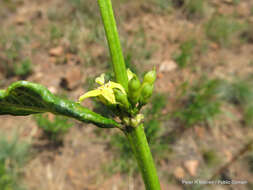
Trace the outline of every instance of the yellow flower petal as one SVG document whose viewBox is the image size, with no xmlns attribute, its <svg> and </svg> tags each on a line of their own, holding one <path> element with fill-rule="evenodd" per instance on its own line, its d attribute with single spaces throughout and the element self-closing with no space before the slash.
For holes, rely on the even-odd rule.
<svg viewBox="0 0 253 190">
<path fill-rule="evenodd" d="M 116 100 L 113 89 L 115 88 L 119 89 L 122 93 L 126 94 L 126 93 L 123 87 L 118 83 L 113 82 L 109 81 L 108 83 L 104 84 L 105 82 L 105 78 L 104 80 L 105 74 L 101 74 L 100 76 L 96 78 L 95 82 L 101 85 L 101 86 L 94 90 L 88 92 L 83 95 L 79 98 L 79 102 L 83 101 L 85 99 L 90 97 L 94 97 L 99 96 L 99 99 L 102 100 L 106 100 L 112 104 L 116 104 Z"/>
<path fill-rule="evenodd" d="M 98 77 L 95 79 L 95 82 L 101 85 L 103 85 L 105 82 L 105 74 L 104 73 L 102 74 Z"/>
<path fill-rule="evenodd" d="M 117 88 L 122 91 L 122 93 L 126 94 L 125 90 L 124 89 L 121 84 L 109 81 L 107 84 L 111 87 L 110 88 L 114 89 L 112 88 Z"/>
<path fill-rule="evenodd" d="M 116 104 L 115 96 L 112 88 L 105 88 L 102 90 L 102 94 L 101 95 L 111 103 L 114 104 Z"/>
<path fill-rule="evenodd" d="M 91 97 L 95 97 L 101 95 L 102 91 L 101 89 L 95 89 L 97 90 L 93 90 L 86 93 L 79 98 L 79 102 L 81 102 L 85 99 Z"/>
</svg>

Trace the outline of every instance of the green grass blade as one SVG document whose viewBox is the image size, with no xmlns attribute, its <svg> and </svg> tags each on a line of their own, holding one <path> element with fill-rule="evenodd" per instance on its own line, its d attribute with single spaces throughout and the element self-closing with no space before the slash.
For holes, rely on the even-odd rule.
<svg viewBox="0 0 253 190">
<path fill-rule="evenodd" d="M 43 86 L 39 84 L 34 83 L 25 81 L 19 81 L 12 84 L 5 90 L 0 90 L 0 115 L 4 115 L 7 114 L 17 116 L 21 116 L 39 113 L 49 112 L 74 118 L 80 121 L 87 123 L 91 123 L 95 124 L 100 127 L 111 128 L 119 125 L 118 123 L 111 119 L 106 118 L 96 113 L 95 113 L 75 102 L 58 97 L 52 94 L 48 89 Z"/>
</svg>

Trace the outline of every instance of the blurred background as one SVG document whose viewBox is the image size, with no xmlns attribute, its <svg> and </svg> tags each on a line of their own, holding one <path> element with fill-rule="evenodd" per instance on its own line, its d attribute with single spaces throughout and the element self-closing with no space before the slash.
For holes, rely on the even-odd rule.
<svg viewBox="0 0 253 190">
<path fill-rule="evenodd" d="M 140 77 L 155 66 L 157 70 L 157 78 L 154 95 L 144 111 L 147 137 L 158 168 L 163 190 L 195 190 L 199 189 L 204 190 L 214 189 L 221 190 L 253 190 L 253 152 L 252 148 L 253 130 L 253 1 L 247 0 L 112 0 L 124 52 L 126 65 Z M 5 88 L 13 82 L 20 80 L 26 80 L 42 84 L 55 94 L 75 101 L 85 92 L 96 87 L 94 80 L 98 75 L 105 72 L 108 79 L 113 76 L 105 35 L 96 0 L 0 0 L 0 88 Z M 135 162 L 125 138 L 117 129 L 99 129 L 90 124 L 83 124 L 67 118 L 50 114 L 22 117 L 1 116 L 0 147 L 0 190 L 144 190 L 144 186 Z M 223 180 L 243 180 L 249 182 L 245 185 L 219 185 L 211 186 L 182 184 L 181 180 L 207 180 L 212 178 Z M 111 113 L 99 103 L 91 99 L 86 99 L 83 105 L 107 116 Z"/>
</svg>

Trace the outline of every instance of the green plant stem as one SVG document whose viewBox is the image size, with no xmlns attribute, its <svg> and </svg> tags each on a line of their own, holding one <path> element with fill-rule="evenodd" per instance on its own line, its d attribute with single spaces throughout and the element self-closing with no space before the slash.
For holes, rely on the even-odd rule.
<svg viewBox="0 0 253 190">
<path fill-rule="evenodd" d="M 146 137 L 144 130 L 143 124 L 142 124 L 135 128 L 131 127 L 127 127 L 127 129 L 125 133 L 131 146 L 133 152 L 137 160 L 139 168 L 140 168 L 142 175 L 146 188 L 146 190 L 161 190 L 158 176 L 156 170 L 155 166 Z"/>
<path fill-rule="evenodd" d="M 144 130 L 143 125 L 139 125 L 138 127 L 126 127 L 125 133 L 131 146 L 133 152 L 136 158 L 143 177 L 144 182 L 147 190 L 160 190 L 160 185 L 156 170 L 151 153 L 149 147 Z M 121 47 L 118 33 L 114 16 L 112 7 L 111 0 L 98 0 L 99 5 L 102 18 L 111 55 L 112 59 L 113 67 L 117 82 L 120 83 L 128 92 L 128 79 L 122 51 Z"/>
<path fill-rule="evenodd" d="M 112 59 L 113 67 L 116 79 L 116 81 L 122 85 L 126 90 L 127 92 L 128 88 L 128 81 L 127 74 L 122 51 L 119 37 L 116 24 L 112 7 L 111 0 L 98 0 L 98 2 L 100 9 L 101 14 L 104 25 L 105 30 L 110 52 Z"/>
</svg>

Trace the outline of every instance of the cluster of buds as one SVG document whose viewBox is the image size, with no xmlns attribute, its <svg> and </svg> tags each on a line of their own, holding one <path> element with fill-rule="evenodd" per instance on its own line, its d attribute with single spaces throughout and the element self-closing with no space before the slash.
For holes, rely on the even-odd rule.
<svg viewBox="0 0 253 190">
<path fill-rule="evenodd" d="M 108 106 L 112 108 L 120 108 L 119 116 L 121 117 L 124 123 L 128 125 L 135 126 L 142 121 L 142 115 L 138 113 L 141 107 L 147 103 L 151 96 L 153 92 L 154 84 L 156 77 L 156 73 L 155 69 L 148 72 L 144 75 L 143 82 L 141 83 L 137 75 L 132 72 L 128 68 L 127 72 L 128 78 L 128 92 L 126 93 L 125 89 L 121 85 L 121 84 L 110 81 L 105 84 L 105 74 L 102 74 L 100 77 L 96 78 L 96 83 L 100 84 L 101 86 L 94 90 L 88 92 L 83 95 L 79 98 L 79 102 L 80 102 L 89 97 L 96 97 L 103 103 Z M 129 117 L 131 119 L 125 119 Z"/>
<path fill-rule="evenodd" d="M 144 77 L 143 82 L 141 83 L 137 76 L 134 73 L 133 75 L 129 81 L 128 86 L 129 91 L 128 94 L 129 99 L 132 105 L 133 106 L 135 107 L 138 102 L 138 107 L 140 107 L 146 104 L 151 96 L 153 92 L 154 84 L 156 77 L 156 73 L 155 69 L 153 69 L 145 74 Z M 130 70 L 127 71 L 131 72 Z"/>
</svg>

